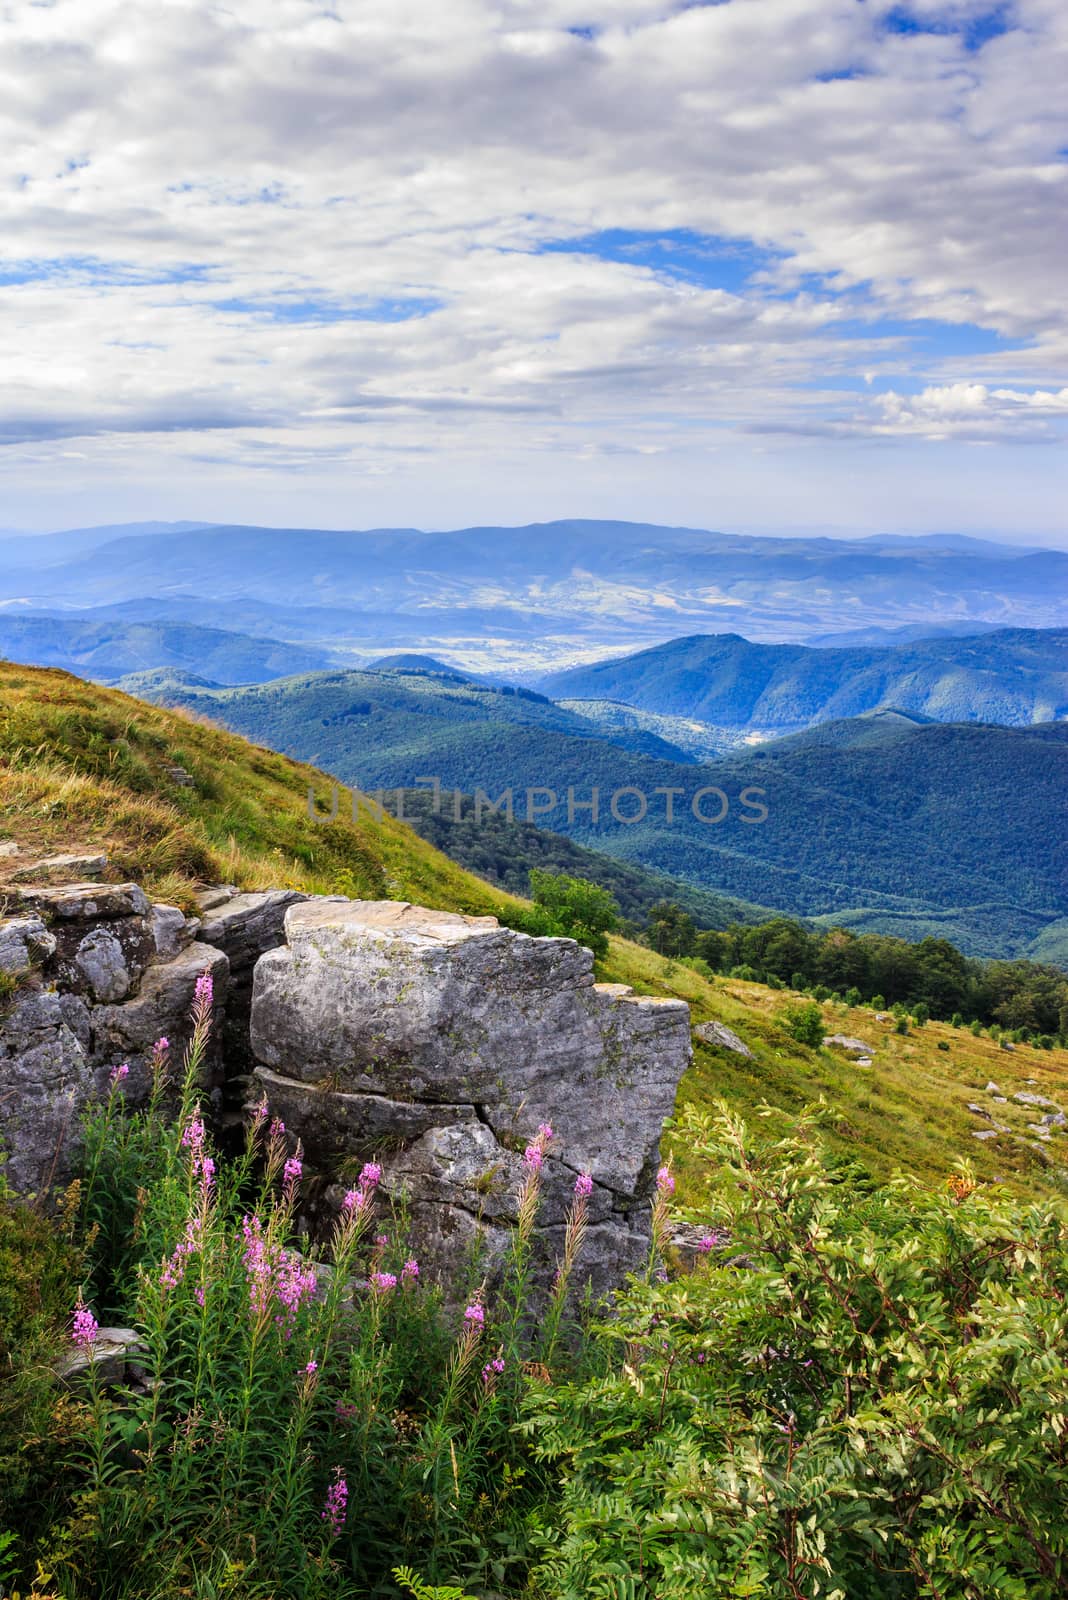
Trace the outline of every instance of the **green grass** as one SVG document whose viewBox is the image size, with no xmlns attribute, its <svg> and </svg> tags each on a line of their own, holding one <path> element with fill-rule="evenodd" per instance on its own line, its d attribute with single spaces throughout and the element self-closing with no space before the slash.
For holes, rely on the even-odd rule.
<svg viewBox="0 0 1068 1600">
<path fill-rule="evenodd" d="M 324 774 L 229 733 L 58 672 L 0 665 L 0 832 L 29 849 L 54 851 L 103 846 L 111 855 L 111 876 L 140 880 L 155 897 L 192 908 L 197 885 L 227 880 L 247 889 L 279 885 L 362 897 L 410 899 L 440 909 L 509 915 L 524 903 L 460 867 L 392 817 L 312 824 L 305 809 L 309 782 L 326 798 L 331 780 Z M 934 1022 L 899 1037 L 867 1008 L 824 1007 L 829 1032 L 854 1033 L 876 1046 L 872 1067 L 862 1069 L 833 1051 L 805 1049 L 775 1021 L 793 995 L 728 978 L 710 979 L 625 940 L 613 939 L 601 976 L 644 992 L 687 999 L 695 1024 L 715 1017 L 735 1029 L 755 1053 L 751 1061 L 699 1043 L 679 1101 L 705 1107 L 720 1098 L 750 1118 L 766 1103 L 792 1114 L 823 1095 L 840 1113 L 829 1140 L 836 1157 L 856 1160 L 879 1179 L 900 1168 L 931 1182 L 943 1182 L 965 1157 L 984 1180 L 1001 1178 L 1019 1192 L 1061 1191 L 1068 1134 L 1056 1130 L 1046 1150 L 1032 1150 L 1023 1109 L 1010 1104 L 989 1108 L 1015 1131 L 990 1142 L 971 1135 L 986 1124 L 965 1108 L 968 1100 L 987 1105 L 984 1085 L 991 1078 L 1009 1095 L 1026 1084 L 1058 1101 L 1068 1092 L 1068 1052 L 1019 1046 L 1010 1055 L 993 1042 Z M 681 1143 L 675 1151 L 683 1197 L 698 1200 L 705 1180 Z M 166 771 L 178 764 L 195 778 L 192 787 L 181 787 Z"/>
</svg>

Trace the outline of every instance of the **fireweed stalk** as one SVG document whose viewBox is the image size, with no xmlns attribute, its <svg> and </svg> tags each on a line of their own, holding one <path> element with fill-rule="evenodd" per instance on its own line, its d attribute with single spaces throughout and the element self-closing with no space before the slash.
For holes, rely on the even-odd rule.
<svg viewBox="0 0 1068 1600">
<path fill-rule="evenodd" d="M 502 1295 L 504 1313 L 503 1341 L 506 1358 L 514 1365 L 519 1361 L 520 1330 L 525 1316 L 529 1314 L 528 1302 L 530 1285 L 533 1232 L 541 1200 L 543 1167 L 547 1148 L 555 1135 L 550 1124 L 541 1124 L 523 1154 L 523 1174 L 517 1196 L 517 1220 L 507 1257 Z"/>
<path fill-rule="evenodd" d="M 566 1219 L 563 1251 L 558 1262 L 550 1299 L 543 1326 L 541 1359 L 546 1366 L 551 1362 L 558 1340 L 561 1321 L 570 1283 L 589 1227 L 589 1201 L 593 1193 L 593 1178 L 587 1173 L 580 1173 L 575 1181 Z"/>
<path fill-rule="evenodd" d="M 675 1191 L 675 1181 L 669 1162 L 660 1167 L 656 1175 L 655 1191 L 651 1216 L 651 1240 L 647 1271 L 647 1277 L 651 1278 L 659 1263 L 662 1271 L 671 1237 L 670 1204 Z"/>
</svg>

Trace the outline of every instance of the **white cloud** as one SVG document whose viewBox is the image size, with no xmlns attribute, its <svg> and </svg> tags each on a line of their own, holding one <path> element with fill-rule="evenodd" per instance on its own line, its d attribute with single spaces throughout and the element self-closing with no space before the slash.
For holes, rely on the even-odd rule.
<svg viewBox="0 0 1068 1600">
<path fill-rule="evenodd" d="M 279 472 L 340 460 L 376 473 L 394 455 L 493 457 L 506 448 L 556 453 L 564 435 L 583 456 L 688 448 L 698 428 L 711 444 L 722 429 L 836 438 L 1054 438 L 1065 420 L 1056 400 L 1068 367 L 1063 261 L 1068 257 L 1068 10 L 1056 0 L 1016 0 L 1013 28 L 975 51 L 954 31 L 901 35 L 883 28 L 891 0 L 735 0 L 707 7 L 634 0 L 340 0 L 335 9 L 300 0 L 169 0 L 147 9 L 105 0 L 0 8 L 0 439 L 38 460 L 49 439 L 85 439 L 88 454 L 126 431 L 168 463 L 176 447 L 235 464 L 272 460 Z M 610 230 L 680 230 L 750 243 L 770 254 L 761 280 L 713 290 L 643 265 L 542 246 Z M 976 322 L 1027 346 L 974 357 L 912 351 L 902 333 L 840 336 L 839 325 L 860 315 Z M 923 22 L 961 28 L 991 11 L 985 0 L 911 0 Z M 2 264 L 62 263 L 5 288 Z M 848 378 L 893 392 L 852 395 L 834 387 Z"/>
</svg>

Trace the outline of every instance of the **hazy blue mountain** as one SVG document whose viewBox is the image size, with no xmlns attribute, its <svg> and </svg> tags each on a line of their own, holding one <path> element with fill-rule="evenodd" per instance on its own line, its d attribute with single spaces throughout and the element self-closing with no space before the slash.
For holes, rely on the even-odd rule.
<svg viewBox="0 0 1068 1600">
<path fill-rule="evenodd" d="M 1060 843 L 1068 834 L 1068 723 L 1022 728 L 937 723 L 897 712 L 839 722 L 697 764 L 616 744 L 583 718 L 528 691 L 497 691 L 420 674 L 328 673 L 224 691 L 168 691 L 160 697 L 328 771 L 359 789 L 413 787 L 419 778 L 436 776 L 445 789 L 498 797 L 511 788 L 516 816 L 637 865 L 720 894 L 806 916 L 825 915 L 870 926 L 938 928 L 972 954 L 1025 954 L 1033 942 L 1068 916 L 1068 876 Z M 582 808 L 596 786 L 600 794 L 599 817 Z M 568 789 L 579 804 L 568 815 Z M 666 820 L 669 788 L 674 818 Z"/>
<path fill-rule="evenodd" d="M 721 727 L 784 730 L 890 707 L 944 721 L 982 721 L 1021 725 L 1068 718 L 1068 629 L 1002 630 L 977 636 L 928 639 L 892 648 L 815 649 L 800 645 L 755 644 L 735 634 L 699 635 L 675 640 L 632 655 L 550 675 L 540 681 L 544 691 L 564 701 L 612 699 L 658 715 L 688 718 Z"/>
<path fill-rule="evenodd" d="M 104 525 L 46 534 L 5 534 L 0 537 L 0 569 L 17 568 L 35 569 L 46 568 L 82 556 L 87 552 L 123 537 L 149 537 L 164 534 L 185 534 L 204 527 L 203 523 L 176 521 Z"/>
<path fill-rule="evenodd" d="M 193 672 L 218 684 L 241 684 L 323 668 L 332 662 L 328 652 L 184 623 L 125 623 L 91 622 L 65 617 L 30 617 L 10 612 L 0 612 L 0 656 L 25 664 L 57 667 L 105 682 L 146 670 L 174 667 Z"/>
<path fill-rule="evenodd" d="M 356 532 L 223 526 L 168 532 L 122 534 L 84 553 L 34 569 L 0 560 L 0 599 L 21 599 L 42 608 L 112 604 L 157 594 L 357 613 L 346 636 L 353 641 L 391 639 L 399 649 L 418 642 L 416 635 L 390 635 L 382 619 L 406 618 L 420 630 L 424 648 L 502 631 L 510 638 L 558 637 L 561 652 L 580 641 L 640 642 L 684 629 L 695 632 L 724 622 L 764 637 L 824 634 L 833 629 L 977 620 L 1032 627 L 1058 624 L 1068 583 L 1068 552 L 932 548 L 923 542 L 773 538 L 619 522 L 570 520 L 519 528 L 479 527 L 440 532 L 399 529 Z"/>
<path fill-rule="evenodd" d="M 939 637 L 967 637 L 998 631 L 999 624 L 972 620 L 960 622 L 944 621 L 940 623 L 928 623 L 922 622 L 894 627 L 871 627 L 815 636 L 805 641 L 810 647 L 843 647 L 862 646 L 891 647 Z"/>
</svg>

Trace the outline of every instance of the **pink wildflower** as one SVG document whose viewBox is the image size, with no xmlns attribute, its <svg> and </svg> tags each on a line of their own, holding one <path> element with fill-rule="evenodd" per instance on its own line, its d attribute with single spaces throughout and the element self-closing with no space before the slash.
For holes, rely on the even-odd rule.
<svg viewBox="0 0 1068 1600">
<path fill-rule="evenodd" d="M 303 1369 L 303 1374 L 307 1376 L 312 1376 L 318 1372 L 318 1364 L 314 1359 L 310 1359 Z"/>
<path fill-rule="evenodd" d="M 111 1072 L 109 1078 L 110 1087 L 114 1088 L 124 1081 L 129 1076 L 129 1065 L 125 1063 L 114 1067 Z"/>
<path fill-rule="evenodd" d="M 158 1055 L 164 1055 L 170 1048 L 170 1041 L 165 1037 L 161 1036 L 156 1042 L 153 1048 L 153 1052 Z"/>
<path fill-rule="evenodd" d="M 488 1386 L 505 1371 L 505 1362 L 503 1358 L 497 1357 L 485 1365 L 482 1370 L 482 1382 Z"/>
<path fill-rule="evenodd" d="M 420 1271 L 418 1262 L 416 1258 L 411 1258 L 405 1261 L 402 1271 L 402 1279 L 407 1282 L 418 1280 Z"/>
<path fill-rule="evenodd" d="M 302 1176 L 302 1163 L 298 1158 L 292 1157 L 286 1161 L 283 1171 L 283 1181 L 287 1187 L 296 1184 Z"/>
<path fill-rule="evenodd" d="M 371 1274 L 370 1281 L 374 1289 L 379 1292 L 386 1292 L 395 1288 L 397 1284 L 397 1278 L 395 1274 L 387 1272 L 376 1272 Z"/>
<path fill-rule="evenodd" d="M 206 970 L 200 974 L 196 981 L 194 1001 L 204 1007 L 210 1007 L 213 1002 L 213 979 L 210 971 Z"/>
<path fill-rule="evenodd" d="M 341 1422 L 351 1422 L 358 1415 L 359 1407 L 355 1404 L 338 1399 L 335 1406 L 335 1414 Z"/>
<path fill-rule="evenodd" d="M 574 1186 L 574 1193 L 577 1198 L 583 1199 L 587 1199 L 592 1195 L 594 1186 L 592 1178 L 588 1173 L 583 1173 L 576 1178 Z"/>
<path fill-rule="evenodd" d="M 98 1324 L 92 1313 L 85 1305 L 80 1294 L 73 1315 L 72 1341 L 76 1347 L 87 1350 L 92 1348 L 98 1333 Z"/>
<path fill-rule="evenodd" d="M 362 1209 L 367 1200 L 367 1191 L 360 1189 L 349 1189 L 344 1196 L 343 1209 L 346 1213 L 350 1213 L 357 1209 Z"/>
<path fill-rule="evenodd" d="M 203 1308 L 205 1304 L 205 1289 L 201 1286 L 197 1286 L 194 1291 L 194 1297 L 199 1307 Z"/>
<path fill-rule="evenodd" d="M 538 1138 L 545 1143 L 551 1142 L 555 1137 L 553 1127 L 547 1123 L 543 1123 L 539 1125 L 537 1132 Z"/>
<path fill-rule="evenodd" d="M 365 1163 L 361 1172 L 359 1182 L 361 1188 L 373 1188 L 381 1182 L 382 1174 L 382 1167 L 376 1162 Z"/>
<path fill-rule="evenodd" d="M 541 1145 L 536 1142 L 527 1146 L 523 1155 L 523 1161 L 530 1171 L 535 1173 L 541 1170 L 543 1159 L 543 1151 Z"/>
<path fill-rule="evenodd" d="M 661 1195 L 670 1196 L 675 1193 L 675 1182 L 669 1166 L 665 1164 L 659 1168 L 656 1177 L 656 1188 Z"/>
<path fill-rule="evenodd" d="M 203 1149 L 206 1136 L 205 1123 L 198 1117 L 194 1117 L 183 1130 L 180 1141 L 183 1148 L 190 1149 L 198 1155 Z"/>
<path fill-rule="evenodd" d="M 485 1324 L 485 1314 L 484 1309 L 478 1301 L 466 1306 L 464 1313 L 464 1321 L 470 1328 L 481 1329 Z"/>
<path fill-rule="evenodd" d="M 284 1122 L 278 1118 L 274 1118 L 271 1122 L 268 1131 L 268 1137 L 273 1140 L 284 1136 L 286 1130 Z"/>
<path fill-rule="evenodd" d="M 341 1532 L 345 1522 L 348 1494 L 347 1482 L 342 1474 L 342 1470 L 339 1466 L 335 1471 L 335 1476 L 327 1492 L 324 1508 L 320 1518 L 327 1523 L 331 1537 L 336 1538 Z"/>
</svg>

